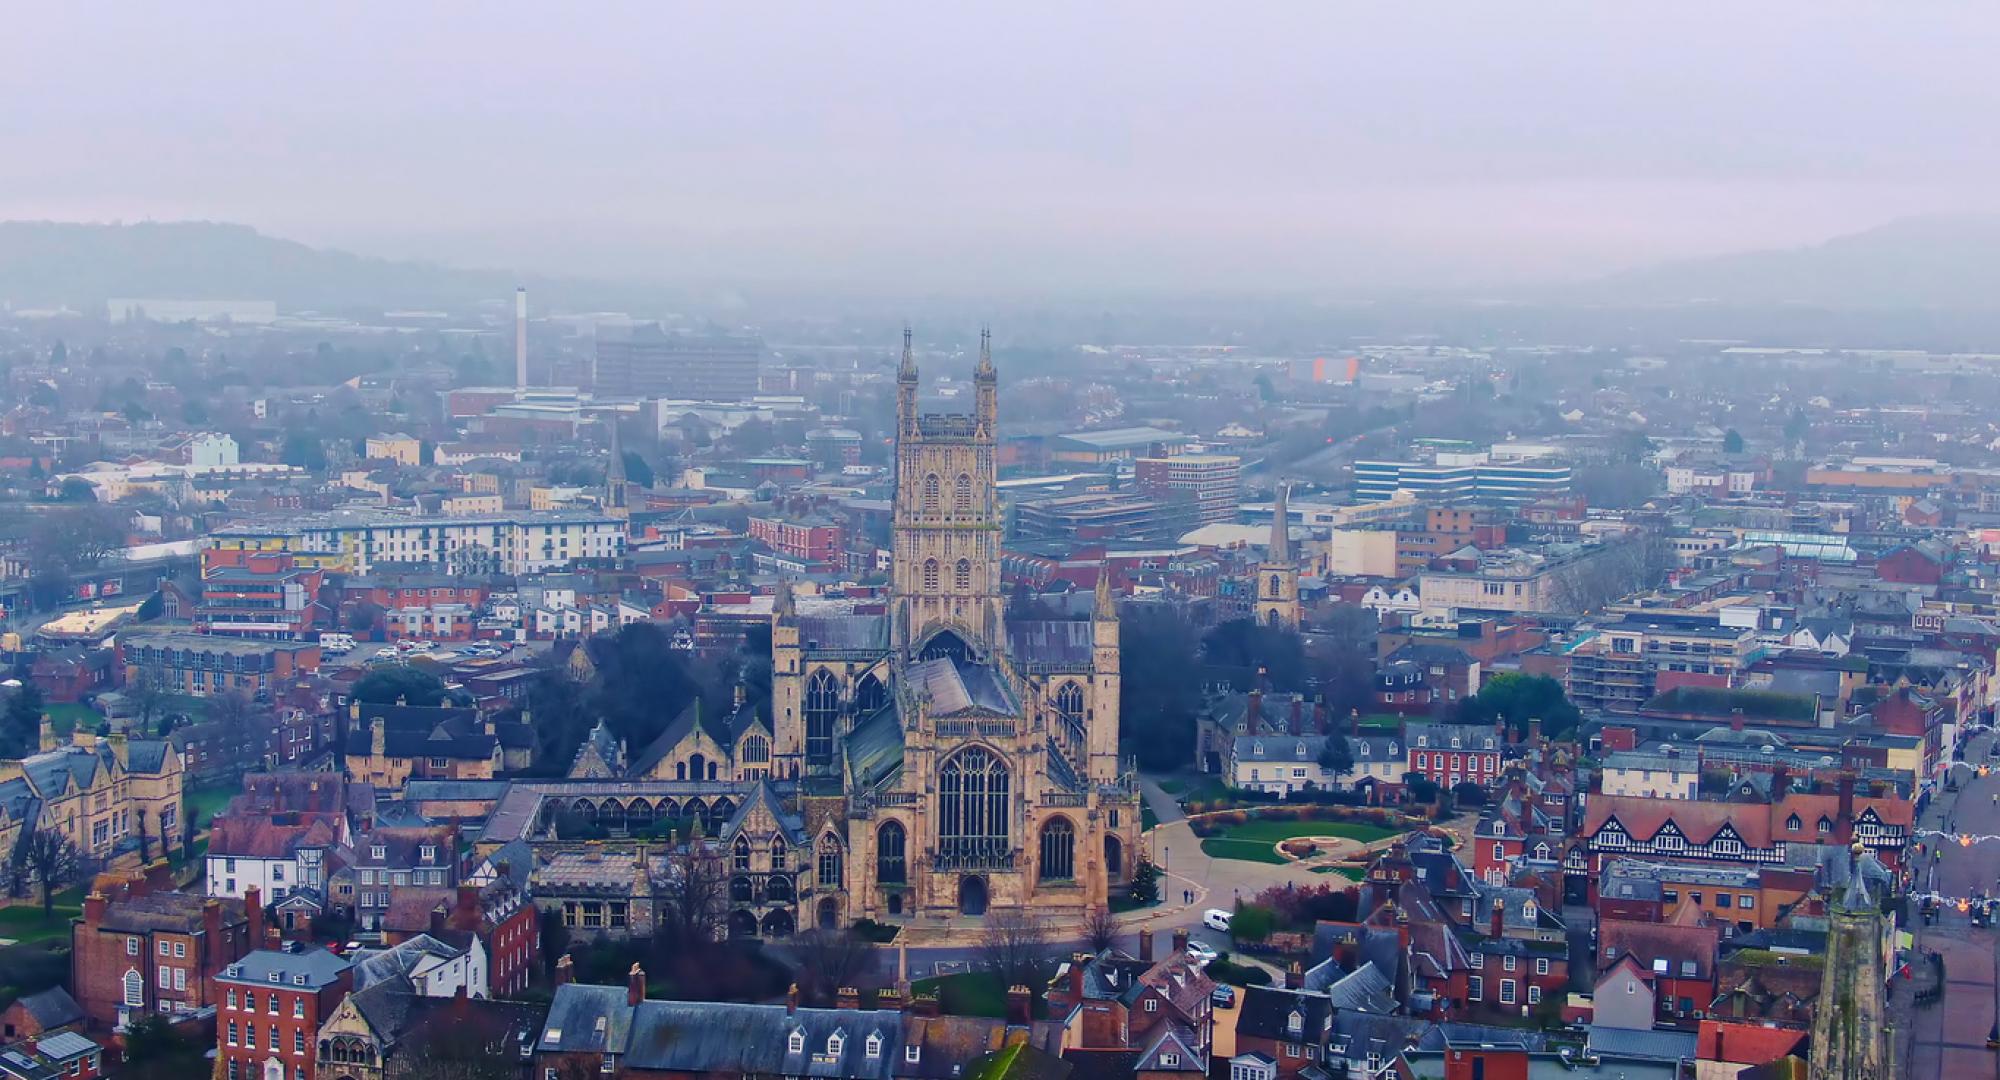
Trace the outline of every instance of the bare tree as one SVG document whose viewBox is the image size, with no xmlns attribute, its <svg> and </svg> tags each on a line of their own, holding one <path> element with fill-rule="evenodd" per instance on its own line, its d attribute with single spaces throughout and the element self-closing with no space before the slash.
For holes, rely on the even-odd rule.
<svg viewBox="0 0 2000 1080">
<path fill-rule="evenodd" d="M 662 892 L 665 909 L 660 916 L 661 931 L 668 941 L 682 944 L 711 943 L 722 937 L 726 915 L 728 878 L 723 856 L 719 849 L 702 837 L 695 837 L 668 855 L 669 875 Z"/>
<path fill-rule="evenodd" d="M 139 735 L 158 734 L 153 727 L 164 711 L 170 698 L 163 677 L 157 669 L 145 668 L 138 675 L 124 690 L 124 696 L 133 706 L 137 714 Z"/>
<path fill-rule="evenodd" d="M 989 912 L 978 949 L 982 966 L 1000 976 L 1007 986 L 1022 985 L 1037 987 L 1052 953 L 1051 936 L 1046 922 L 1022 909 L 1008 908 Z"/>
<path fill-rule="evenodd" d="M 820 928 L 795 937 L 791 944 L 800 963 L 800 987 L 814 1004 L 830 1005 L 840 988 L 854 985 L 855 978 L 861 973 L 872 950 L 869 944 L 850 931 Z"/>
<path fill-rule="evenodd" d="M 1108 906 L 1094 908 L 1085 922 L 1085 935 L 1091 951 L 1095 954 L 1110 948 L 1114 944 L 1118 930 L 1118 925 L 1115 917 Z"/>
<path fill-rule="evenodd" d="M 248 694 L 230 689 L 209 699 L 208 713 L 219 729 L 221 745 L 231 753 L 237 772 L 261 765 L 267 737 L 255 733 L 253 722 L 262 711 Z"/>
<path fill-rule="evenodd" d="M 53 829 L 41 828 L 22 839 L 8 868 L 10 892 L 19 896 L 29 884 L 38 888 L 45 918 L 52 917 L 54 894 L 79 879 L 85 871 L 86 859 L 69 837 Z"/>
</svg>

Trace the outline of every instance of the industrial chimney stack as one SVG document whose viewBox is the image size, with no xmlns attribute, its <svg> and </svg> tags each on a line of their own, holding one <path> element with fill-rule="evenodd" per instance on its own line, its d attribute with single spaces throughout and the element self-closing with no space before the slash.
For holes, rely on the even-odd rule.
<svg viewBox="0 0 2000 1080">
<path fill-rule="evenodd" d="M 517 286 L 516 295 L 515 350 L 516 387 L 525 389 L 528 385 L 528 353 L 527 336 L 528 318 L 527 297 L 525 286 Z"/>
</svg>

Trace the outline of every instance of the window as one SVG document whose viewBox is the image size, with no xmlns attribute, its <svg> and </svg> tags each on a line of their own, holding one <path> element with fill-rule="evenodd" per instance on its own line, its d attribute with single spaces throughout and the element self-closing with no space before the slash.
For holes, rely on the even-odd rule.
<svg viewBox="0 0 2000 1080">
<path fill-rule="evenodd" d="M 1698 965 L 1696 961 L 1690 959 L 1682 961 L 1681 966 L 1681 975 L 1684 977 L 1693 977 L 1697 975 Z"/>
<path fill-rule="evenodd" d="M 941 498 L 941 483 L 939 477 L 933 473 L 925 476 L 922 485 L 922 512 L 927 515 L 935 515 L 939 513 Z"/>
<path fill-rule="evenodd" d="M 1535 965 L 1535 973 L 1539 976 L 1547 976 L 1550 972 L 1550 963 L 1548 957 L 1537 957 Z"/>
<path fill-rule="evenodd" d="M 255 1012 L 257 1008 L 257 1000 L 254 992 L 246 992 L 244 998 L 244 1007 L 246 1011 Z"/>
<path fill-rule="evenodd" d="M 833 675 L 824 668 L 815 672 L 807 683 L 804 705 L 807 760 L 809 769 L 828 769 L 833 766 L 835 730 L 840 706 L 839 688 Z"/>
<path fill-rule="evenodd" d="M 1145 1011 L 1151 1013 L 1157 1012 L 1159 1003 L 1157 998 L 1147 997 L 1145 1004 Z"/>
<path fill-rule="evenodd" d="M 1538 985 L 1531 984 L 1528 988 L 1528 1003 L 1531 1005 L 1540 1005 L 1542 998 L 1542 988 Z"/>
<path fill-rule="evenodd" d="M 751 848 L 747 838 L 739 836 L 733 847 L 733 868 L 738 871 L 746 871 L 750 869 L 751 861 Z"/>
<path fill-rule="evenodd" d="M 983 747 L 973 746 L 947 760 L 939 775 L 939 852 L 948 857 L 1001 856 L 1007 852 L 1010 838 L 1011 776 L 1002 758 Z"/>
<path fill-rule="evenodd" d="M 237 993 L 232 989 L 227 992 L 227 1008 L 230 1010 L 236 1010 L 238 1003 Z"/>
<path fill-rule="evenodd" d="M 427 862 L 436 860 L 437 854 L 437 850 L 435 846 L 425 845 L 420 848 L 420 859 Z"/>
<path fill-rule="evenodd" d="M 842 886 L 841 852 L 837 841 L 831 834 L 822 837 L 819 847 L 817 874 L 818 886 L 823 889 L 836 889 Z"/>
<path fill-rule="evenodd" d="M 959 559 L 955 566 L 954 573 L 954 590 L 961 593 L 970 592 L 972 569 L 971 562 L 966 559 Z"/>
<path fill-rule="evenodd" d="M 249 1049 L 257 1049 L 257 1031 L 255 1023 L 245 1023 L 244 1030 L 244 1046 Z"/>
<path fill-rule="evenodd" d="M 905 1062 L 914 1064 L 920 1061 L 920 1046 L 914 1043 L 906 1045 L 904 1057 Z"/>
<path fill-rule="evenodd" d="M 234 1046 L 238 1045 L 239 1039 L 239 1027 L 237 1021 L 231 1020 L 228 1024 L 227 1035 L 226 1037 L 227 1045 Z"/>
<path fill-rule="evenodd" d="M 135 956 L 139 954 L 139 939 L 135 937 L 128 937 L 126 940 L 126 952 L 128 956 Z"/>
<path fill-rule="evenodd" d="M 1469 959 L 1470 967 L 1475 970 L 1483 969 L 1484 963 L 1484 956 L 1482 953 L 1474 952 L 1469 954 Z"/>
<path fill-rule="evenodd" d="M 878 864 L 877 881 L 884 884 L 900 884 L 907 881 L 906 856 L 907 833 L 902 823 L 893 820 L 884 823 L 878 830 L 876 847 Z"/>
<path fill-rule="evenodd" d="M 165 940 L 158 941 L 158 951 L 160 956 L 167 956 L 171 954 L 171 944 Z"/>
<path fill-rule="evenodd" d="M 177 941 L 173 946 L 173 955 L 177 958 L 185 958 L 186 954 L 186 943 Z"/>
<path fill-rule="evenodd" d="M 375 845 L 371 847 L 371 858 L 377 860 L 382 860 L 386 859 L 386 847 L 382 845 Z"/>
<path fill-rule="evenodd" d="M 1755 900 L 1753 896 L 1749 894 L 1743 894 L 1738 896 L 1738 908 L 1745 910 L 1755 909 Z"/>
<path fill-rule="evenodd" d="M 1483 1000 L 1483 976 L 1468 976 L 1468 1000 L 1476 1002 Z"/>
<path fill-rule="evenodd" d="M 1295 1010 L 1288 1015 L 1286 1029 L 1288 1033 L 1297 1034 L 1302 1032 L 1303 1024 L 1303 1014 L 1299 1011 Z"/>
<path fill-rule="evenodd" d="M 187 972 L 185 968 L 173 968 L 173 988 L 177 991 L 184 991 L 186 988 L 186 978 Z"/>
<path fill-rule="evenodd" d="M 1500 843 L 1495 843 L 1492 847 L 1492 856 L 1493 860 L 1498 861 L 1504 860 L 1505 856 L 1504 846 Z"/>
<path fill-rule="evenodd" d="M 160 989 L 171 989 L 172 983 L 172 973 L 173 969 L 166 967 L 160 967 L 156 969 L 156 980 L 157 984 Z"/>
<path fill-rule="evenodd" d="M 1074 827 L 1066 817 L 1054 817 L 1042 829 L 1040 845 L 1040 876 L 1043 881 L 1073 880 L 1075 876 L 1075 838 Z"/>
<path fill-rule="evenodd" d="M 864 1043 L 864 1051 L 867 1058 L 876 1059 L 880 1057 L 883 1045 L 883 1041 L 879 1032 L 871 1032 Z"/>
<path fill-rule="evenodd" d="M 1179 1066 L 1179 1058 L 1177 1054 L 1173 1053 L 1162 1053 L 1160 1060 L 1162 1066 L 1166 1068 L 1172 1068 Z"/>
<path fill-rule="evenodd" d="M 293 1009 L 292 1014 L 294 1019 L 304 1019 L 305 1013 L 304 999 L 302 998 L 295 998 L 293 1002 Z"/>
<path fill-rule="evenodd" d="M 293 1035 L 293 1053 L 303 1053 L 305 1049 L 305 1043 L 303 1029 L 295 1029 Z"/>
<path fill-rule="evenodd" d="M 1502 1004 L 1514 1004 L 1516 1000 L 1516 981 L 1511 979 L 1502 979 L 1500 986 L 1500 1000 Z"/>
<path fill-rule="evenodd" d="M 1517 958 L 1512 955 L 1508 955 L 1503 958 L 1503 970 L 1510 972 L 1516 971 L 1517 966 Z"/>
</svg>

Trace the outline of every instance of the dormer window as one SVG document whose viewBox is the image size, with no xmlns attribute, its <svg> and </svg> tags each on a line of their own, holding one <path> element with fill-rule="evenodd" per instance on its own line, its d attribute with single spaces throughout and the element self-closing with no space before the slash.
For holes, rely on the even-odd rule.
<svg viewBox="0 0 2000 1080">
<path fill-rule="evenodd" d="M 1522 911 L 1524 920 L 1531 922 L 1535 921 L 1537 917 L 1537 907 L 1535 902 L 1531 899 L 1524 901 Z"/>
<path fill-rule="evenodd" d="M 282 973 L 274 971 L 269 973 L 267 977 L 269 982 L 274 983 L 280 983 L 282 980 Z"/>
<path fill-rule="evenodd" d="M 842 1033 L 836 1032 L 829 1035 L 826 1044 L 826 1055 L 830 1058 L 837 1058 L 842 1054 L 844 1046 L 844 1037 Z"/>
<path fill-rule="evenodd" d="M 1802 828 L 1802 823 L 1800 818 L 1795 814 L 1788 816 L 1786 823 L 1786 827 L 1787 831 L 1796 832 Z"/>
<path fill-rule="evenodd" d="M 1300 760 L 1304 760 L 1307 756 L 1307 751 L 1306 744 L 1300 742 L 1295 745 L 1295 755 Z"/>
<path fill-rule="evenodd" d="M 420 858 L 425 862 L 435 861 L 437 854 L 437 850 L 435 846 L 429 845 L 425 845 L 420 848 Z"/>
<path fill-rule="evenodd" d="M 386 860 L 386 846 L 380 845 L 373 845 L 370 850 L 371 853 L 370 858 L 376 860 Z"/>
<path fill-rule="evenodd" d="M 1417 741 L 1417 746 L 1422 747 L 1428 747 L 1428 738 L 1427 734 L 1420 734 Z"/>
<path fill-rule="evenodd" d="M 1260 741 L 1253 743 L 1253 754 L 1260 757 L 1264 755 L 1265 751 L 1264 744 Z"/>
<path fill-rule="evenodd" d="M 1303 1017 L 1302 1012 L 1295 1010 L 1289 1014 L 1287 1022 L 1287 1032 L 1293 1034 L 1300 1034 L 1303 1029 Z"/>
<path fill-rule="evenodd" d="M 796 1029 L 789 1035 L 788 1049 L 791 1054 L 803 1054 L 805 1047 L 805 1036 L 802 1029 Z"/>
<path fill-rule="evenodd" d="M 1364 757 L 1370 756 L 1370 749 L 1368 743 L 1364 741 L 1359 745 L 1359 756 Z"/>
<path fill-rule="evenodd" d="M 1179 1058 L 1178 1054 L 1170 1052 L 1161 1054 L 1160 1062 L 1163 1068 L 1172 1068 L 1179 1066 Z"/>
<path fill-rule="evenodd" d="M 872 1060 L 880 1058 L 883 1045 L 883 1041 L 880 1034 L 871 1032 L 865 1041 L 864 1046 L 866 1057 Z"/>
<path fill-rule="evenodd" d="M 1826 835 L 1832 833 L 1832 822 L 1827 818 L 1823 816 L 1818 820 L 1817 826 L 1818 832 L 1822 835 Z"/>
<path fill-rule="evenodd" d="M 908 1044 L 905 1048 L 904 1059 L 906 1063 L 913 1064 L 920 1062 L 921 1049 L 919 1044 Z"/>
</svg>

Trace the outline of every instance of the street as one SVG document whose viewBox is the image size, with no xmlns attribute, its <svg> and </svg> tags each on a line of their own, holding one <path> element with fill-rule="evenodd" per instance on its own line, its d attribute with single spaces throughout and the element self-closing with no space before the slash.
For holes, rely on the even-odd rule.
<svg viewBox="0 0 2000 1080">
<path fill-rule="evenodd" d="M 1915 900 L 1908 903 L 1905 926 L 1912 929 L 1918 949 L 1937 952 L 1944 960 L 1944 991 L 1940 1002 L 1923 1007 L 1913 1004 L 1911 982 L 1899 979 L 1892 988 L 1892 1014 L 1904 1029 L 1905 1075 L 1915 1080 L 2000 1075 L 1995 1053 L 1985 1045 L 1996 1019 L 1996 963 L 2000 963 L 2000 933 L 1976 926 L 1950 902 L 1941 905 L 1936 925 L 1924 927 Z M 1919 830 L 1939 829 L 1977 835 L 2000 835 L 2000 770 L 1980 778 L 1975 767 L 1986 762 L 1992 736 L 1984 733 L 1969 741 L 1966 767 L 1954 768 L 1963 790 L 1940 795 L 1920 818 Z M 1936 837 L 1921 837 L 1926 852 L 1914 865 L 1913 892 L 1935 891 L 1948 898 L 1994 895 L 1996 880 L 2000 880 L 2000 839 L 1965 846 Z"/>
</svg>

